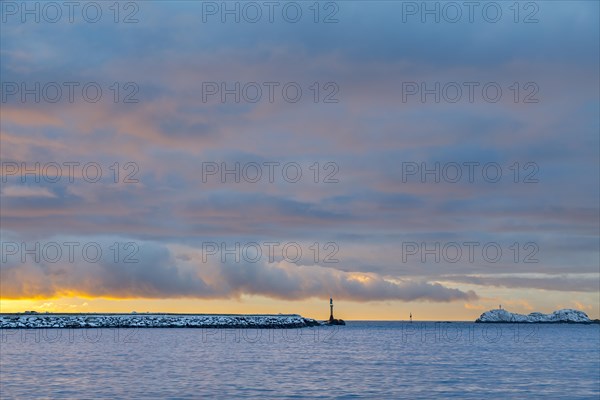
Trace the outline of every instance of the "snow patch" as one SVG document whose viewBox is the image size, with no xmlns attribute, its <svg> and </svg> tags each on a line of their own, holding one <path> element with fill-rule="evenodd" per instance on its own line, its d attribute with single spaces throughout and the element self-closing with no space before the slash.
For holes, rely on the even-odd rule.
<svg viewBox="0 0 600 400">
<path fill-rule="evenodd" d="M 593 323 L 587 315 L 587 314 L 581 311 L 572 309 L 563 309 L 555 311 L 550 314 L 545 314 L 537 312 L 534 312 L 527 315 L 509 312 L 509 311 L 502 309 L 495 309 L 483 313 L 475 322 L 479 322 L 528 323 Z"/>
<path fill-rule="evenodd" d="M 0 329 L 11 328 L 125 328 L 133 327 L 158 328 L 186 327 L 193 328 L 299 328 L 321 325 L 316 320 L 303 317 L 295 314 L 287 315 L 219 315 L 197 314 L 68 314 L 2 314 L 0 318 Z"/>
</svg>

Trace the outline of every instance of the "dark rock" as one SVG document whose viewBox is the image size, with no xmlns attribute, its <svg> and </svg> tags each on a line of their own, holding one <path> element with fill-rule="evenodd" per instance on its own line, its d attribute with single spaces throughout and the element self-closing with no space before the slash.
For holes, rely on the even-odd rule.
<svg viewBox="0 0 600 400">
<path fill-rule="evenodd" d="M 322 324 L 327 325 L 346 325 L 345 321 L 341 319 L 329 319 Z"/>
</svg>

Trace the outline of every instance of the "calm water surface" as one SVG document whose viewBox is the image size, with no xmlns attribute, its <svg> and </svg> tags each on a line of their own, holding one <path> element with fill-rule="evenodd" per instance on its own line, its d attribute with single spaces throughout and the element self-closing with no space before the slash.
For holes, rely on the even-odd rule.
<svg viewBox="0 0 600 400">
<path fill-rule="evenodd" d="M 600 398 L 600 325 L 497 325 L 462 323 L 349 322 L 348 326 L 286 330 L 121 329 L 41 330 L 3 331 L 0 353 L 0 398 L 306 398 L 372 398 L 385 399 L 408 398 L 535 398 L 596 399 Z"/>
</svg>

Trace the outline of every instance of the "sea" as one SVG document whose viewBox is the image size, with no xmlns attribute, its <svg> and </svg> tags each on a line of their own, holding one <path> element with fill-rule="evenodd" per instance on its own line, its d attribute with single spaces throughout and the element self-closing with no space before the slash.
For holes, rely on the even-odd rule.
<svg viewBox="0 0 600 400">
<path fill-rule="evenodd" d="M 344 399 L 433 399 L 455 398 L 466 399 L 600 399 L 600 325 L 546 324 L 480 324 L 461 322 L 373 322 L 349 321 L 347 325 L 296 329 L 195 329 L 183 328 L 2 330 L 0 341 L 0 399 L 21 399 L 278 399 L 337 398 Z"/>
</svg>

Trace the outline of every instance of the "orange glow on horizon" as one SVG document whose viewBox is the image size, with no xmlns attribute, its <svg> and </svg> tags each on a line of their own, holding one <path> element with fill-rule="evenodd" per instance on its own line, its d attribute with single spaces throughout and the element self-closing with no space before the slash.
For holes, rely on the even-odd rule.
<svg viewBox="0 0 600 400">
<path fill-rule="evenodd" d="M 106 313 L 155 312 L 181 313 L 232 314 L 299 314 L 306 317 L 322 320 L 329 318 L 329 302 L 322 299 L 312 299 L 292 301 L 279 300 L 258 296 L 243 296 L 239 299 L 153 299 L 131 298 L 127 299 L 111 298 L 100 298 L 81 295 L 75 296 L 59 296 L 51 298 L 0 299 L 0 313 L 13 313 L 27 311 L 77 313 Z M 334 299 L 334 313 L 337 318 L 348 320 L 378 320 L 382 321 L 407 320 L 411 312 L 415 321 L 472 321 L 485 311 L 496 308 L 501 304 L 510 311 L 526 314 L 532 311 L 549 312 L 562 308 L 575 308 L 585 312 L 593 319 L 598 318 L 598 307 L 593 305 L 593 295 L 584 301 L 560 301 L 556 298 L 556 303 L 535 306 L 525 299 L 510 301 L 495 297 L 484 298 L 474 302 L 452 302 L 448 303 L 385 301 L 360 302 Z"/>
</svg>

